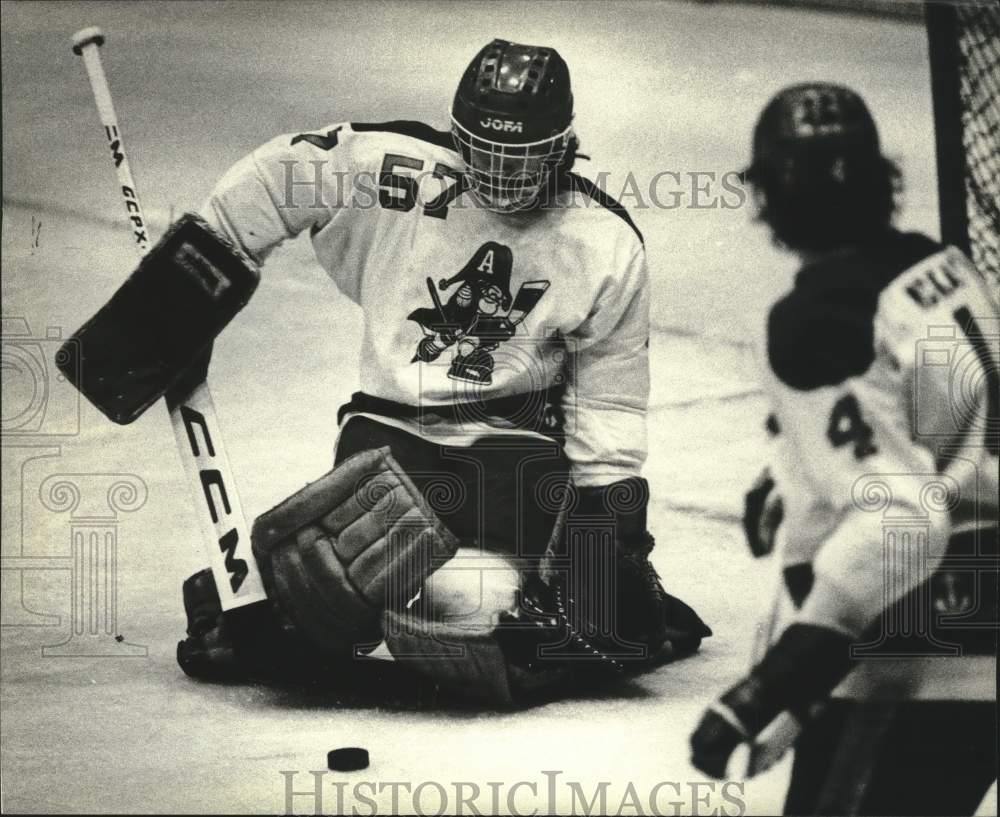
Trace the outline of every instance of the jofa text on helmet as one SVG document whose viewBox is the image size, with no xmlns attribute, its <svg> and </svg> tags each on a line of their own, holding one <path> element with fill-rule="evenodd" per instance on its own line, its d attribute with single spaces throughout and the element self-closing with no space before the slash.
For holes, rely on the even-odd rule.
<svg viewBox="0 0 1000 817">
<path fill-rule="evenodd" d="M 481 127 L 490 128 L 498 131 L 519 133 L 523 131 L 523 123 L 520 121 L 508 120 L 496 118 L 488 118 L 480 122 Z"/>
</svg>

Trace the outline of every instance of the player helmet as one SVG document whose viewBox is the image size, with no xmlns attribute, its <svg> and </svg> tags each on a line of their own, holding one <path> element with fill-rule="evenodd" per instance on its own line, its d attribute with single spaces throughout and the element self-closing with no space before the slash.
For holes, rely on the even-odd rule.
<svg viewBox="0 0 1000 817">
<path fill-rule="evenodd" d="M 535 202 L 546 180 L 565 158 L 572 141 L 573 102 L 568 66 L 553 48 L 517 44 L 496 38 L 477 54 L 462 76 L 451 110 L 452 133 L 465 165 L 473 193 L 484 206 L 497 212 L 510 212 L 525 208 Z"/>
<path fill-rule="evenodd" d="M 771 227 L 777 242 L 791 249 L 821 251 L 874 238 L 890 226 L 900 185 L 899 169 L 882 154 L 874 118 L 859 95 L 843 86 L 822 82 L 797 84 L 781 90 L 764 108 L 753 132 L 751 165 L 744 171 L 744 178 L 753 186 L 760 219 Z"/>
<path fill-rule="evenodd" d="M 823 154 L 878 156 L 881 150 L 875 122 L 861 97 L 848 88 L 830 83 L 814 82 L 791 86 L 778 93 L 762 111 L 753 133 L 752 162 L 746 173 L 751 181 L 760 174 L 790 166 L 798 159 Z"/>
</svg>

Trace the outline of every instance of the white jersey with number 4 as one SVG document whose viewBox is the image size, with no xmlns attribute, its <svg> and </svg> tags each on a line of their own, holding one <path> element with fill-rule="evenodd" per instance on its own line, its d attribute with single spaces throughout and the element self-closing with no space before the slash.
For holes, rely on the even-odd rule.
<svg viewBox="0 0 1000 817">
<path fill-rule="evenodd" d="M 236 164 L 217 185 L 200 214 L 259 261 L 284 240 L 308 231 L 318 260 L 343 293 L 362 308 L 365 320 L 360 359 L 361 392 L 396 406 L 425 409 L 514 397 L 564 391 L 549 420 L 565 427 L 567 454 L 579 484 L 604 484 L 639 473 L 646 454 L 645 416 L 648 393 L 648 275 L 642 239 L 625 211 L 582 175 L 568 174 L 564 189 L 546 206 L 532 213 L 497 214 L 478 207 L 460 179 L 462 164 L 449 135 L 415 122 L 340 123 L 315 132 L 279 136 Z M 377 418 L 439 441 L 466 444 L 477 434 L 517 425 L 517 418 L 480 417 L 473 411 L 430 428 L 402 412 Z"/>
<path fill-rule="evenodd" d="M 972 665 L 939 659 L 949 653 L 947 624 L 936 635 L 923 631 L 934 617 L 974 618 L 982 626 L 996 620 L 995 601 L 977 595 L 989 582 L 973 578 L 976 571 L 995 569 L 998 486 L 1000 327 L 997 281 L 981 275 L 961 252 L 918 235 L 893 232 L 876 245 L 834 254 L 799 271 L 793 290 L 774 306 L 768 318 L 765 384 L 772 404 L 773 468 L 786 513 L 777 536 L 788 620 L 803 620 L 842 629 L 862 644 L 886 607 L 910 593 L 912 603 L 886 625 L 914 639 L 914 667 L 901 674 L 899 663 L 870 661 L 855 672 L 867 688 L 892 683 L 933 685 L 931 675 L 945 680 L 926 695 L 967 697 L 970 683 L 955 680 Z M 957 585 L 971 590 L 935 596 L 916 593 L 940 567 L 955 536 L 976 531 L 982 536 L 968 538 L 981 552 L 954 564 Z M 995 676 L 976 668 L 970 682 L 981 693 L 995 694 Z M 879 636 L 875 636 L 866 654 L 876 657 Z"/>
</svg>

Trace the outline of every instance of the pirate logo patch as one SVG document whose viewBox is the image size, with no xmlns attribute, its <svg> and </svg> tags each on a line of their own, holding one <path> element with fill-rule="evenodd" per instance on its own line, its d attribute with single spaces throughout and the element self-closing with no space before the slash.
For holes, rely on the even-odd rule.
<svg viewBox="0 0 1000 817">
<path fill-rule="evenodd" d="M 534 308 L 549 286 L 548 280 L 528 281 L 521 285 L 515 297 L 510 292 L 513 258 L 510 247 L 491 241 L 482 245 L 458 273 L 447 279 L 441 279 L 436 286 L 430 276 L 426 280 L 433 306 L 414 309 L 407 317 L 421 326 L 424 336 L 419 342 L 411 362 L 432 362 L 450 348 L 454 351 L 447 377 L 454 380 L 487 385 L 491 383 L 495 362 L 492 352 L 516 334 L 517 327 Z M 457 285 L 445 303 L 438 292 L 444 292 Z"/>
</svg>

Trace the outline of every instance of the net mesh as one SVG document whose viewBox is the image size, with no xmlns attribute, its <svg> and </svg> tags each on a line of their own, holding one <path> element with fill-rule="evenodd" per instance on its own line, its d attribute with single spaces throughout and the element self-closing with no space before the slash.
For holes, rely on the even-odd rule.
<svg viewBox="0 0 1000 817">
<path fill-rule="evenodd" d="M 956 10 L 962 138 L 965 150 L 965 185 L 969 240 L 972 259 L 980 270 L 1000 284 L 1000 3 L 957 5 Z"/>
</svg>

